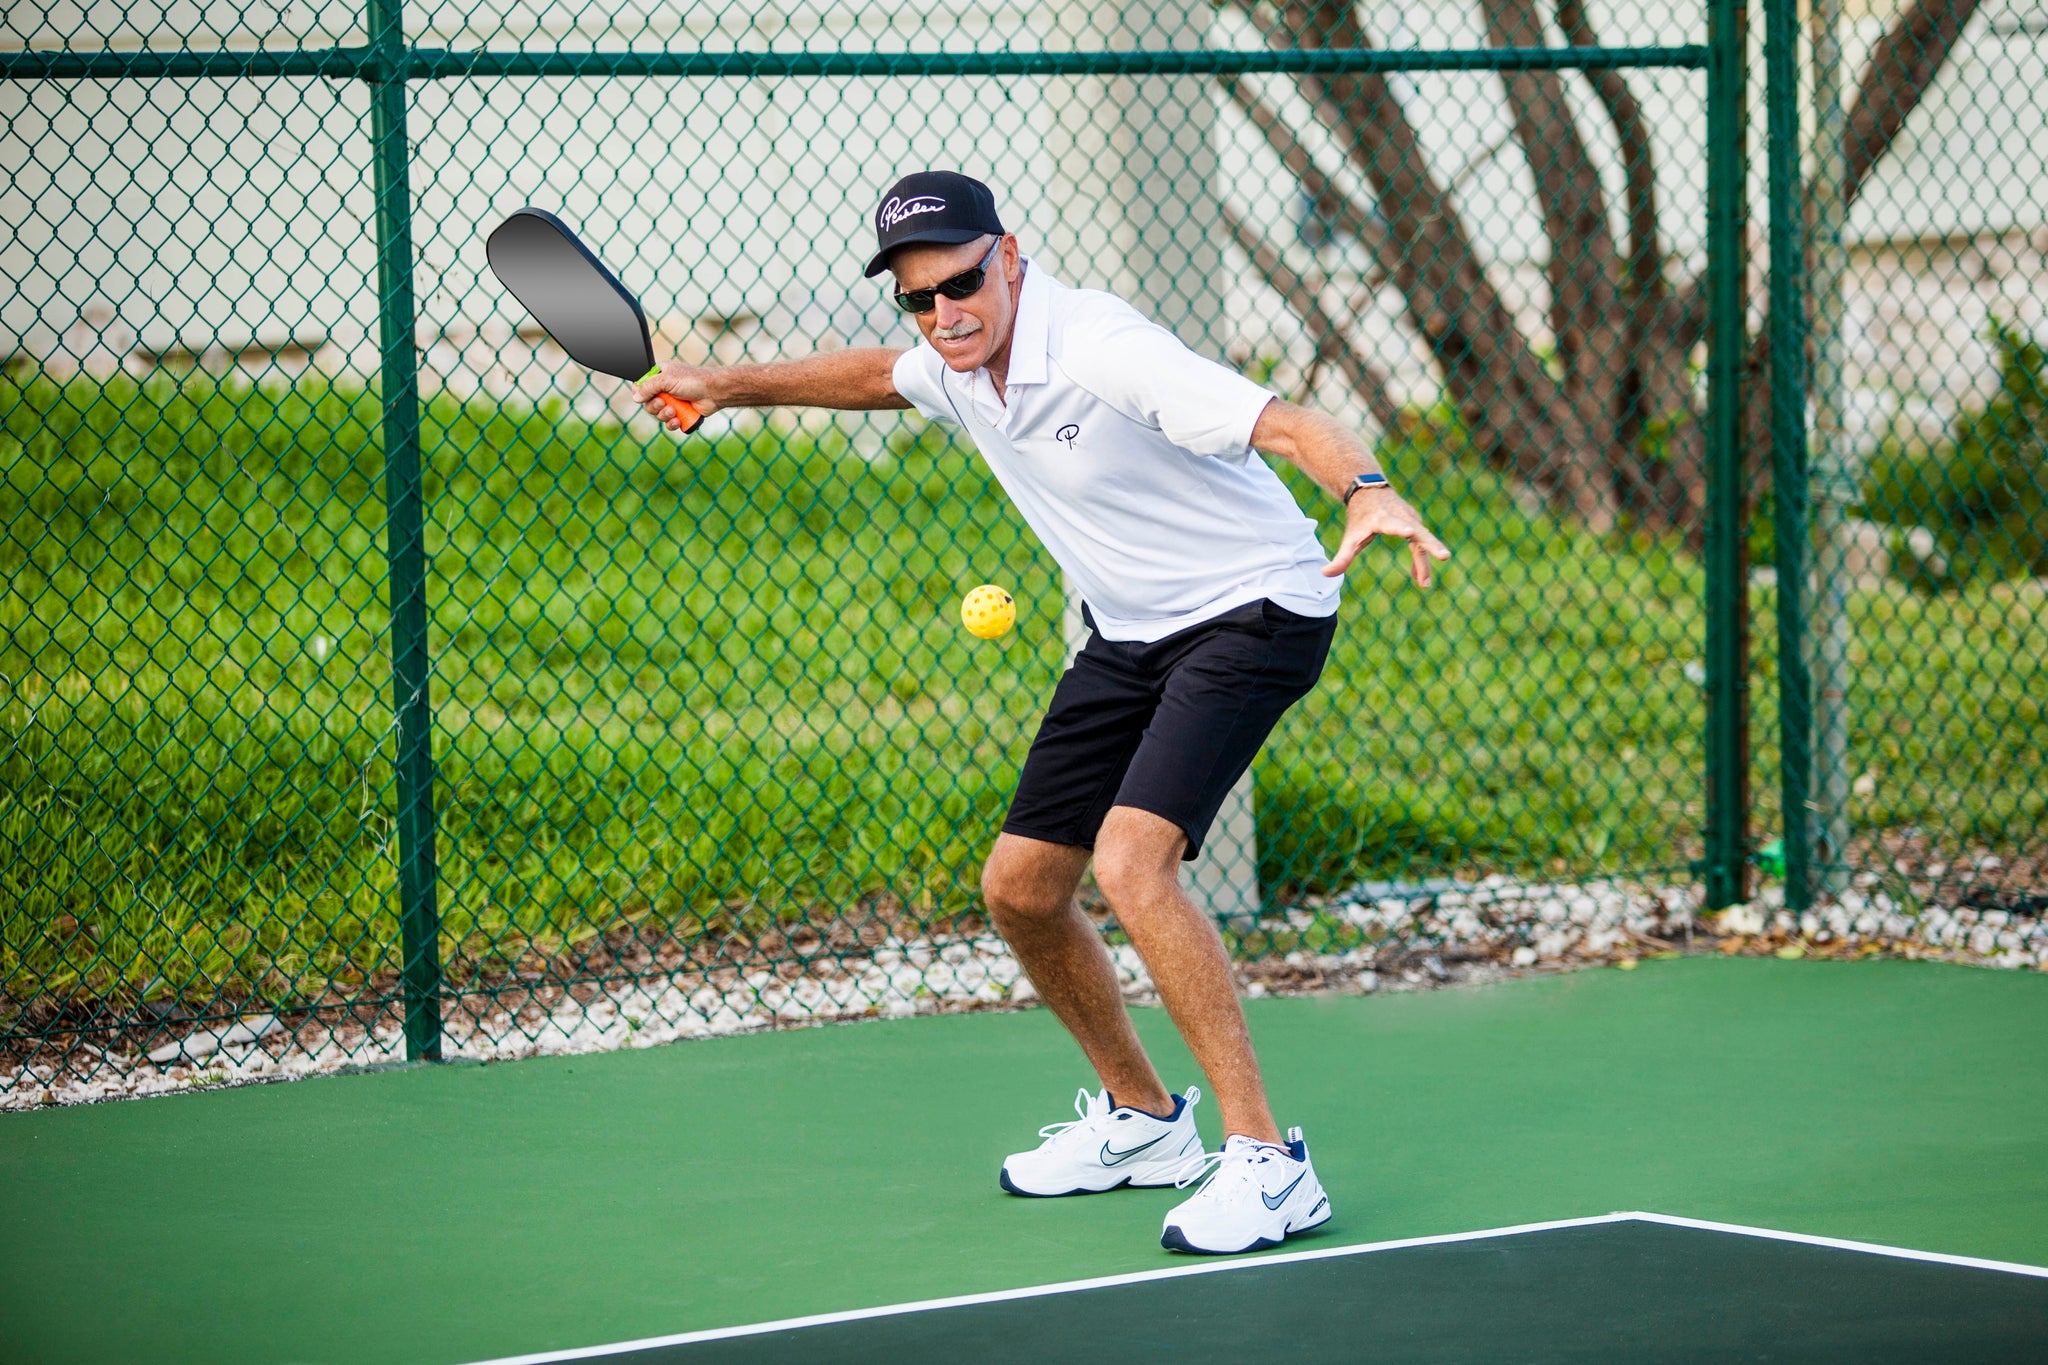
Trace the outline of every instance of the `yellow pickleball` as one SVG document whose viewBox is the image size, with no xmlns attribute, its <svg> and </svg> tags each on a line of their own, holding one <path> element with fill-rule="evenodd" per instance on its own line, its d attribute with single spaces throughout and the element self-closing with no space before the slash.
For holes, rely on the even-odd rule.
<svg viewBox="0 0 2048 1365">
<path fill-rule="evenodd" d="M 992 640 L 1006 634 L 1014 625 L 1016 613 L 1014 598 L 1000 587 L 985 584 L 974 588 L 964 598 L 961 609 L 962 620 L 967 630 L 978 638 Z"/>
</svg>

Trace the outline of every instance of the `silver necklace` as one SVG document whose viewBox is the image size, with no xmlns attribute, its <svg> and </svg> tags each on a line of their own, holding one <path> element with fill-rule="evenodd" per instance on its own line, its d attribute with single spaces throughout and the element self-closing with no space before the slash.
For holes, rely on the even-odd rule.
<svg viewBox="0 0 2048 1365">
<path fill-rule="evenodd" d="M 984 373 L 984 369 L 978 369 L 969 375 L 969 391 L 968 395 L 970 411 L 981 425 L 993 429 L 999 426 L 1006 409 L 1000 397 L 994 394 L 993 382 L 991 379 L 991 391 L 995 401 L 997 416 L 993 421 L 982 417 L 977 396 L 977 379 Z"/>
</svg>

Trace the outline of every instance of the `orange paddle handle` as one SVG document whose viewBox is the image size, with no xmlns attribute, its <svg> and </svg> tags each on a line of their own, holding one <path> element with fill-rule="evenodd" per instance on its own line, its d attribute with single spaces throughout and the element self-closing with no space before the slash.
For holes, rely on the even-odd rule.
<svg viewBox="0 0 2048 1365">
<path fill-rule="evenodd" d="M 665 404 L 669 411 L 683 426 L 683 434 L 688 435 L 703 421 L 703 414 L 695 405 L 672 394 L 664 392 L 655 395 Z"/>
<path fill-rule="evenodd" d="M 655 396 L 665 404 L 670 414 L 682 424 L 682 434 L 686 435 L 695 430 L 701 423 L 705 414 L 693 404 L 674 395 L 660 391 Z M 657 376 L 661 369 L 657 366 L 635 383 L 643 384 Z"/>
</svg>

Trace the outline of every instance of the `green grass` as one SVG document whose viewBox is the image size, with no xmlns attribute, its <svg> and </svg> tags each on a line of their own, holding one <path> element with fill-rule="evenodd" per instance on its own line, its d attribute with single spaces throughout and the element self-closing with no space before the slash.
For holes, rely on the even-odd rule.
<svg viewBox="0 0 2048 1365">
<path fill-rule="evenodd" d="M 565 414 L 433 401 L 425 429 L 441 911 L 453 959 L 467 971 L 573 950 L 625 925 L 650 922 L 680 936 L 869 908 L 935 922 L 972 911 L 975 875 L 1062 657 L 1057 572 L 974 457 L 926 429 L 870 463 L 834 435 L 763 432 L 710 444 L 649 440 Z M 395 965 L 395 827 L 381 468 L 374 397 L 327 385 L 258 390 L 167 380 L 0 388 L 0 626 L 0 996 L 317 996 L 331 981 L 351 990 Z M 1458 554 L 1432 595 L 1407 587 L 1390 552 L 1352 574 L 1340 639 L 1320 690 L 1286 721 L 1258 768 L 1262 881 L 1275 893 L 1412 870 L 1567 875 L 1686 864 L 1702 817 L 1701 575 L 1686 555 L 1658 543 L 1605 543 L 1520 508 L 1489 475 L 1451 468 L 1446 453 L 1388 451 L 1388 461 Z M 1872 605 L 1864 683 L 1889 709 L 1860 741 L 1859 761 L 1882 773 L 1869 816 L 1922 819 L 1997 840 L 2041 823 L 2041 658 L 2007 599 L 1968 593 Z M 998 645 L 971 641 L 955 619 L 960 594 L 983 580 L 1010 586 L 1024 610 L 1019 630 Z M 1930 686 L 1929 659 L 1971 686 Z"/>
</svg>

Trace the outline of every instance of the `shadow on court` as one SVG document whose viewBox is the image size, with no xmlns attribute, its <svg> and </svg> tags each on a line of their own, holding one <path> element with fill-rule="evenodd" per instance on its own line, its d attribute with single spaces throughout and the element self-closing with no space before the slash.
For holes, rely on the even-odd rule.
<svg viewBox="0 0 2048 1365">
<path fill-rule="evenodd" d="M 1724 1231 L 1625 1221 L 1280 1263 L 1245 1262 L 1224 1271 L 628 1351 L 602 1358 L 639 1365 L 759 1365 L 800 1360 L 854 1362 L 974 1360 L 985 1365 L 1063 1360 L 1083 1342 L 1090 1357 L 1206 1365 L 1251 1361 L 1325 1362 L 1768 1361 L 1870 1365 L 1877 1362 L 2013 1362 L 2048 1358 L 2048 1272 L 2031 1275 L 1788 1242 Z"/>
</svg>

